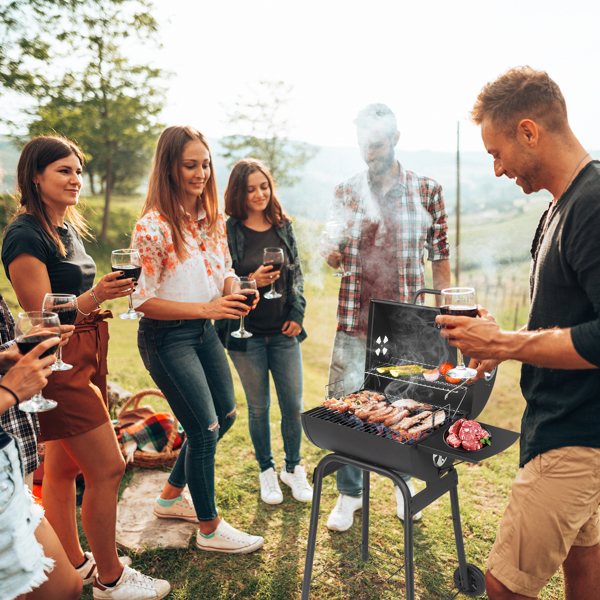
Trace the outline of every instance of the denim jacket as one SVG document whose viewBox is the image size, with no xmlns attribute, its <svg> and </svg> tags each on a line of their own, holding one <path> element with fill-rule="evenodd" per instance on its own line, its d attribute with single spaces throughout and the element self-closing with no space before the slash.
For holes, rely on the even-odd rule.
<svg viewBox="0 0 600 600">
<path fill-rule="evenodd" d="M 281 227 L 275 227 L 275 230 L 285 245 L 291 258 L 290 263 L 287 267 L 290 271 L 287 281 L 287 296 L 286 302 L 289 307 L 287 319 L 295 322 L 302 326 L 305 312 L 306 302 L 304 295 L 304 283 L 297 243 L 292 224 L 289 220 Z M 239 220 L 231 217 L 226 221 L 228 243 L 231 256 L 233 269 L 237 272 L 243 261 L 244 235 Z M 228 350 L 239 351 L 246 351 L 246 340 L 232 337 L 230 333 L 239 327 L 239 321 L 230 319 L 215 321 L 215 327 L 222 343 Z M 297 337 L 300 343 L 308 336 L 303 327 Z"/>
</svg>

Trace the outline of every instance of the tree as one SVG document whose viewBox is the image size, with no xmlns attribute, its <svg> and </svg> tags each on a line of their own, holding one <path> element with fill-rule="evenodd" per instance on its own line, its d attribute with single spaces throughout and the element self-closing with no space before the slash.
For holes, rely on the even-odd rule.
<svg viewBox="0 0 600 600">
<path fill-rule="evenodd" d="M 239 127 L 246 132 L 224 137 L 220 142 L 224 150 L 222 157 L 229 159 L 228 167 L 233 166 L 240 158 L 251 157 L 264 161 L 269 168 L 275 181 L 282 187 L 291 187 L 299 182 L 301 178 L 292 173 L 301 168 L 316 155 L 318 148 L 305 143 L 288 141 L 288 122 L 283 113 L 289 102 L 292 86 L 280 81 L 261 81 L 254 99 L 248 100 L 240 97 L 234 104 L 226 108 L 228 121 L 232 126 Z"/>
<path fill-rule="evenodd" d="M 95 180 L 100 182 L 105 198 L 104 214 L 100 239 L 107 241 L 111 198 L 114 189 L 133 192 L 148 169 L 155 142 L 162 127 L 158 119 L 164 103 L 164 91 L 158 87 L 159 80 L 167 75 L 160 70 L 146 65 L 132 64 L 122 53 L 130 38 L 135 35 L 142 42 L 155 41 L 157 23 L 149 11 L 153 6 L 145 0 L 66 0 L 51 3 L 52 9 L 46 17 L 52 24 L 55 42 L 46 61 L 61 74 L 30 93 L 36 100 L 35 108 L 25 111 L 30 120 L 26 128 L 28 137 L 56 132 L 78 142 L 85 153 L 92 194 Z M 41 37 L 48 33 L 48 26 L 43 26 Z"/>
</svg>

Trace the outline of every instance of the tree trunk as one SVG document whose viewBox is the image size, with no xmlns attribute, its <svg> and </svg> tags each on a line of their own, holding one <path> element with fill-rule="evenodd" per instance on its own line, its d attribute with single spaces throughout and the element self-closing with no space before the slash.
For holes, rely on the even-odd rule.
<svg viewBox="0 0 600 600">
<path fill-rule="evenodd" d="M 90 185 L 90 194 L 95 196 L 94 180 L 93 172 L 88 169 L 88 177 Z"/>
<path fill-rule="evenodd" d="M 112 158 L 110 157 L 106 159 L 105 202 L 104 212 L 102 226 L 102 230 L 100 236 L 101 241 L 106 242 L 108 241 L 108 230 L 109 222 L 110 202 L 113 185 L 113 167 Z"/>
</svg>

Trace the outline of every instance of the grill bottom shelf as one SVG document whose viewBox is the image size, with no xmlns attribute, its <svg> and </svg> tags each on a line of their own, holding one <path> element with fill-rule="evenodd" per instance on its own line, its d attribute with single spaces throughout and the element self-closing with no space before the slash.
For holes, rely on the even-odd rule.
<svg viewBox="0 0 600 600">
<path fill-rule="evenodd" d="M 369 559 L 366 563 L 361 560 L 361 545 L 359 544 L 340 559 L 328 565 L 313 577 L 311 586 L 317 598 L 337 599 L 348 598 L 359 600 L 398 600 L 406 597 L 403 559 L 385 552 L 377 547 L 369 546 Z M 454 569 L 458 566 L 445 564 L 447 573 L 438 573 L 440 567 L 416 561 L 414 565 L 415 581 L 415 600 L 452 600 L 456 598 L 466 598 L 452 585 Z"/>
</svg>

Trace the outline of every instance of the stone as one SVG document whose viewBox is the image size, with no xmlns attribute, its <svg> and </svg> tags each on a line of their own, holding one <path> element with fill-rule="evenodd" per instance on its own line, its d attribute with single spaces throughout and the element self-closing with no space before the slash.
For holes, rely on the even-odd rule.
<svg viewBox="0 0 600 600">
<path fill-rule="evenodd" d="M 122 404 L 132 396 L 133 394 L 119 385 L 113 382 L 109 381 L 107 383 L 107 391 L 109 407 L 118 406 Z"/>
<path fill-rule="evenodd" d="M 142 553 L 149 549 L 154 549 L 160 546 L 164 548 L 184 548 L 188 546 L 197 528 L 196 524 L 176 519 L 159 519 L 154 516 L 153 510 L 156 499 L 161 492 L 168 478 L 169 473 L 155 470 L 136 470 L 129 486 L 124 492 L 118 504 L 118 510 L 116 536 L 117 547 L 126 551 L 131 550 Z"/>
</svg>

